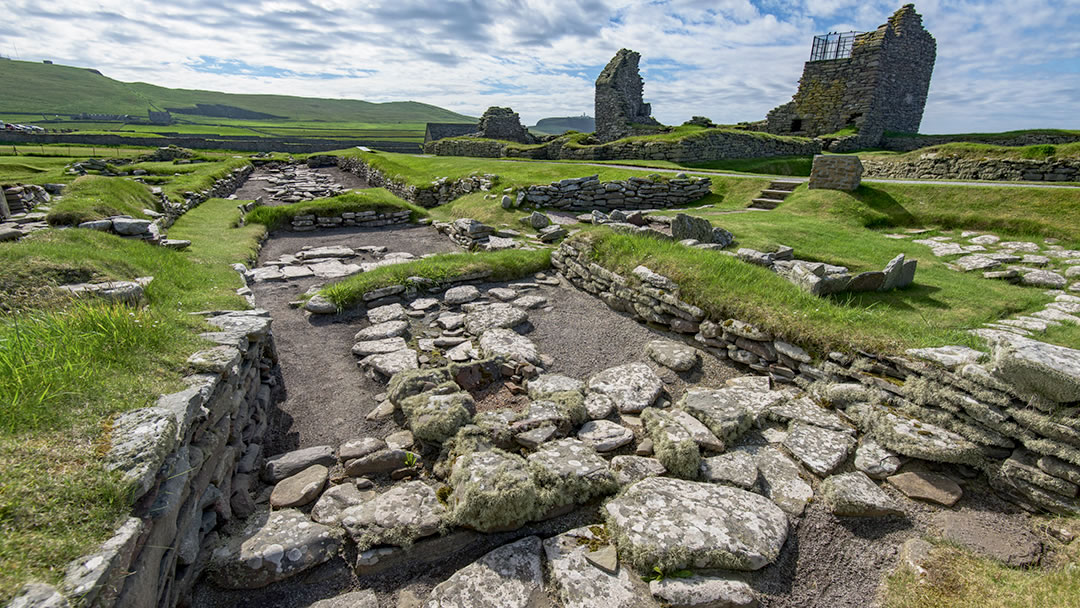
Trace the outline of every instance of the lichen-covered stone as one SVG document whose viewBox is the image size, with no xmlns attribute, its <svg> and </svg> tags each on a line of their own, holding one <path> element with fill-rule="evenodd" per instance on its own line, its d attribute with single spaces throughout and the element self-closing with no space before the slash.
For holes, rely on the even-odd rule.
<svg viewBox="0 0 1080 608">
<path fill-rule="evenodd" d="M 983 460 L 982 450 L 977 445 L 952 432 L 935 425 L 929 424 L 880 407 L 864 405 L 857 408 L 849 406 L 848 413 L 861 418 L 871 437 L 883 446 L 902 455 L 939 462 L 979 465 Z"/>
<path fill-rule="evenodd" d="M 896 472 L 901 464 L 900 459 L 869 437 L 864 437 L 856 449 L 854 465 L 856 469 L 875 479 L 883 479 Z"/>
<path fill-rule="evenodd" d="M 701 481 L 730 485 L 746 490 L 750 490 L 756 485 L 758 477 L 758 468 L 753 456 L 745 451 L 738 450 L 701 460 Z"/>
<path fill-rule="evenodd" d="M 788 518 L 774 503 L 759 495 L 722 485 L 655 477 L 637 482 L 605 506 L 608 527 L 623 556 L 641 572 L 657 567 L 665 570 L 688 568 L 722 568 L 740 570 L 756 570 L 774 562 L 787 538 Z"/>
<path fill-rule="evenodd" d="M 409 323 L 403 320 L 397 320 L 371 325 L 357 332 L 353 338 L 358 342 L 380 340 L 402 336 L 408 333 Z"/>
<path fill-rule="evenodd" d="M 433 589 L 423 608 L 530 608 L 543 597 L 543 573 L 541 559 L 541 540 L 534 535 L 498 548 L 488 553 L 475 562 L 458 571 Z"/>
<path fill-rule="evenodd" d="M 386 474 L 405 466 L 405 462 L 409 452 L 402 450 L 381 449 L 377 451 L 346 462 L 344 467 L 346 475 L 356 477 L 366 475 Z"/>
<path fill-rule="evenodd" d="M 287 509 L 271 513 L 262 512 L 250 517 L 242 532 L 228 539 L 224 545 L 213 551 L 207 577 L 215 584 L 226 589 L 250 589 L 259 588 L 286 579 L 327 561 L 337 553 L 341 545 L 341 530 L 312 522 L 306 515 L 295 509 Z"/>
<path fill-rule="evenodd" d="M 387 399 L 398 407 L 405 398 L 416 395 L 435 387 L 446 383 L 452 380 L 449 370 L 443 366 L 439 368 L 421 369 L 408 371 L 397 374 L 392 377 L 387 387 Z"/>
<path fill-rule="evenodd" d="M 599 452 L 609 452 L 630 443 L 634 438 L 633 432 L 619 424 L 605 420 L 586 422 L 578 431 L 577 438 L 592 447 Z"/>
<path fill-rule="evenodd" d="M 822 428 L 796 421 L 791 424 L 783 445 L 810 470 L 821 477 L 827 475 L 846 460 L 849 453 L 855 444 L 854 432 L 836 431 Z"/>
<path fill-rule="evenodd" d="M 995 344 L 993 373 L 1020 391 L 1037 394 L 1058 403 L 1066 403 L 1080 401 L 1080 351 L 1024 338 Z"/>
<path fill-rule="evenodd" d="M 745 581 L 733 574 L 723 575 L 694 575 L 687 578 L 670 577 L 651 581 L 649 586 L 653 596 L 665 606 L 673 608 L 755 608 L 758 604 L 757 598 L 753 590 Z"/>
<path fill-rule="evenodd" d="M 934 362 L 950 369 L 954 369 L 968 364 L 975 363 L 986 357 L 985 353 L 966 347 L 956 345 L 933 348 L 909 349 L 906 354 L 922 359 Z"/>
<path fill-rule="evenodd" d="M 522 457 L 495 449 L 468 453 L 458 457 L 453 465 L 449 483 L 453 491 L 449 499 L 450 512 L 449 517 L 453 523 L 484 532 L 490 532 L 515 529 L 537 517 L 540 505 L 539 491 L 530 474 L 528 465 Z"/>
<path fill-rule="evenodd" d="M 649 477 L 660 476 L 666 474 L 666 469 L 657 459 L 633 455 L 620 455 L 612 458 L 610 464 L 611 468 L 615 475 L 616 481 L 620 487 L 628 485 Z"/>
<path fill-rule="evenodd" d="M 904 514 L 898 505 L 866 475 L 861 472 L 852 472 L 828 477 L 821 483 L 820 492 L 824 503 L 834 515 L 856 517 L 873 517 Z"/>
<path fill-rule="evenodd" d="M 275 508 L 300 507 L 312 502 L 318 497 L 326 483 L 328 476 L 328 470 L 325 466 L 316 464 L 277 483 L 270 496 L 270 505 Z"/>
<path fill-rule="evenodd" d="M 774 404 L 765 411 L 768 418 L 782 422 L 797 421 L 823 428 L 838 431 L 849 431 L 853 430 L 851 425 L 846 423 L 834 412 L 822 407 L 806 396 Z"/>
<path fill-rule="evenodd" d="M 536 345 L 527 338 L 510 329 L 496 328 L 484 332 L 479 341 L 480 348 L 485 357 L 499 356 L 512 361 L 539 364 L 539 355 Z"/>
<path fill-rule="evenodd" d="M 375 493 L 369 490 L 361 491 L 353 483 L 347 482 L 326 489 L 316 502 L 311 511 L 311 518 L 316 522 L 327 525 L 336 525 L 340 523 L 341 516 L 346 509 L 360 504 L 375 497 Z"/>
<path fill-rule="evenodd" d="M 460 390 L 456 384 L 447 383 L 431 391 L 403 399 L 400 404 L 402 410 L 415 437 L 427 441 L 441 443 L 456 434 L 461 427 L 468 424 L 475 409 L 475 403 L 469 394 Z"/>
<path fill-rule="evenodd" d="M 700 421 L 684 410 L 676 409 L 668 410 L 674 421 L 684 428 L 691 436 L 700 449 L 709 451 L 722 452 L 726 449 L 725 443 L 714 435 L 711 430 Z"/>
<path fill-rule="evenodd" d="M 328 467 L 335 464 L 334 451 L 332 446 L 324 445 L 300 449 L 281 454 L 268 458 L 264 466 L 262 476 L 264 480 L 270 483 L 275 483 L 317 464 Z"/>
<path fill-rule="evenodd" d="M 670 340 L 652 340 L 646 346 L 646 353 L 658 364 L 678 372 L 686 372 L 698 364 L 699 356 L 697 349 L 684 344 Z"/>
<path fill-rule="evenodd" d="M 377 597 L 374 591 L 370 590 L 363 590 L 346 593 L 335 597 L 321 600 L 312 604 L 307 608 L 379 608 Z"/>
<path fill-rule="evenodd" d="M 611 398 L 618 410 L 623 413 L 638 413 L 655 402 L 663 388 L 663 382 L 648 365 L 641 363 L 629 363 L 597 373 L 588 380 L 588 392 L 599 393 Z"/>
<path fill-rule="evenodd" d="M 571 391 L 581 391 L 585 384 L 580 380 L 557 374 L 543 374 L 533 379 L 528 381 L 527 389 L 530 398 L 536 400 L 542 399 L 551 394 L 555 393 Z"/>
<path fill-rule="evenodd" d="M 732 443 L 753 424 L 766 409 L 783 399 L 782 394 L 776 391 L 762 391 L 731 387 L 716 390 L 696 388 L 688 390 L 678 403 L 677 408 L 688 412 L 704 424 L 720 439 L 728 444 Z"/>
<path fill-rule="evenodd" d="M 120 472 L 125 480 L 133 489 L 133 500 L 146 494 L 152 486 L 159 470 L 170 452 L 174 449 L 178 442 L 176 417 L 166 409 L 153 407 L 140 409 L 120 414 L 113 423 L 111 434 L 111 447 L 105 459 L 107 469 Z"/>
<path fill-rule="evenodd" d="M 524 311 L 509 304 L 501 303 L 495 303 L 487 305 L 480 306 L 465 315 L 465 327 L 467 332 L 478 337 L 488 330 L 500 328 L 508 329 L 520 325 L 528 320 L 528 315 Z"/>
<path fill-rule="evenodd" d="M 606 461 L 592 448 L 577 439 L 568 438 L 546 443 L 526 459 L 534 481 L 539 489 L 541 502 L 545 509 L 549 510 L 572 504 L 583 504 L 596 497 L 614 493 L 617 488 L 614 477 Z"/>
<path fill-rule="evenodd" d="M 341 516 L 341 523 L 361 550 L 379 544 L 406 546 L 418 539 L 437 533 L 442 523 L 446 509 L 438 499 L 434 490 L 423 481 L 409 481 L 391 488 L 378 496 L 359 505 L 346 509 Z"/>
<path fill-rule="evenodd" d="M 655 456 L 671 474 L 687 479 L 696 479 L 700 469 L 700 451 L 697 443 L 689 431 L 678 422 L 671 412 L 654 408 L 649 408 L 643 412 L 641 418 L 649 435 L 653 442 Z"/>
<path fill-rule="evenodd" d="M 556 595 L 564 608 L 595 608 L 599 599 L 606 608 L 657 608 L 649 595 L 648 588 L 630 568 L 620 566 L 615 573 L 607 572 L 592 563 L 584 556 L 594 548 L 593 544 L 603 542 L 592 529 L 602 533 L 603 528 L 595 526 L 575 529 L 543 541 L 543 545 Z"/>
<path fill-rule="evenodd" d="M 755 463 L 758 469 L 762 492 L 783 510 L 793 516 L 802 515 L 806 505 L 813 497 L 813 488 L 802 477 L 798 465 L 775 447 L 770 446 L 747 451 L 753 454 Z"/>
</svg>

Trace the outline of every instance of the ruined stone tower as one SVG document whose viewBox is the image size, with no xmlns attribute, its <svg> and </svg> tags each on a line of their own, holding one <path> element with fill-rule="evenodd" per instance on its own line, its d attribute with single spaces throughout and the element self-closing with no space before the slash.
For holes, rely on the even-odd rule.
<svg viewBox="0 0 1080 608">
<path fill-rule="evenodd" d="M 771 133 L 814 137 L 852 127 L 857 128 L 862 143 L 875 145 L 885 131 L 917 134 L 921 122 L 936 55 L 936 41 L 922 25 L 922 18 L 909 3 L 902 7 L 873 32 L 860 33 L 830 34 L 815 37 L 811 60 L 805 64 L 799 88 L 792 101 L 776 108 L 768 114 L 766 130 Z"/>
<path fill-rule="evenodd" d="M 610 141 L 629 135 L 632 131 L 632 125 L 660 126 L 658 122 L 651 118 L 651 106 L 642 100 L 643 81 L 639 73 L 639 53 L 626 49 L 620 49 L 598 77 L 595 84 L 595 105 L 596 137 L 602 141 Z"/>
</svg>

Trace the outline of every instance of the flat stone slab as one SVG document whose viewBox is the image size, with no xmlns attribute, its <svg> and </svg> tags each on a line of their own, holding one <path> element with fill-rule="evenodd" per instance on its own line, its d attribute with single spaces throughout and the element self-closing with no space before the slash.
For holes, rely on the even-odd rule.
<svg viewBox="0 0 1080 608">
<path fill-rule="evenodd" d="M 343 594 L 332 598 L 328 598 L 311 604 L 308 608 L 379 608 L 377 597 L 374 591 L 368 590 L 362 590 Z"/>
<path fill-rule="evenodd" d="M 654 597 L 664 605 L 673 608 L 755 608 L 759 603 L 752 588 L 744 581 L 733 574 L 708 576 L 696 575 L 686 578 L 667 577 L 659 581 L 655 580 L 650 582 L 649 587 Z"/>
<path fill-rule="evenodd" d="M 730 444 L 749 428 L 765 410 L 785 398 L 779 391 L 765 391 L 735 387 L 728 387 L 716 390 L 697 388 L 689 389 L 677 404 L 677 408 L 688 412 L 704 424 L 720 439 Z"/>
<path fill-rule="evenodd" d="M 390 353 L 372 355 L 364 359 L 363 363 L 388 378 L 403 371 L 419 369 L 419 360 L 416 351 L 407 348 Z"/>
<path fill-rule="evenodd" d="M 539 492 L 530 474 L 528 465 L 521 456 L 496 450 L 489 450 L 469 453 L 459 457 L 454 462 L 449 481 L 453 491 L 449 499 L 451 521 L 456 524 L 469 527 L 482 532 L 517 529 L 531 519 L 536 512 Z"/>
<path fill-rule="evenodd" d="M 409 327 L 409 322 L 402 320 L 384 322 L 383 323 L 375 324 L 361 330 L 355 334 L 354 338 L 357 342 L 381 340 L 405 335 L 408 331 Z"/>
<path fill-rule="evenodd" d="M 516 299 L 518 295 L 517 291 L 509 288 L 496 287 L 487 290 L 488 295 L 498 300 L 506 302 Z"/>
<path fill-rule="evenodd" d="M 826 476 L 846 460 L 849 453 L 855 445 L 854 433 L 830 430 L 796 421 L 790 424 L 787 436 L 782 443 L 809 470 L 822 477 Z"/>
<path fill-rule="evenodd" d="M 841 419 L 839 415 L 819 405 L 807 397 L 800 397 L 773 405 L 765 411 L 768 418 L 782 422 L 796 421 L 822 428 L 837 431 L 852 431 L 852 427 Z"/>
<path fill-rule="evenodd" d="M 363 271 L 362 266 L 355 264 L 345 264 L 337 260 L 330 260 L 309 265 L 308 268 L 316 277 L 327 279 L 343 278 Z"/>
<path fill-rule="evenodd" d="M 588 380 L 588 391 L 605 395 L 611 399 L 621 413 L 638 413 L 655 402 L 663 388 L 663 382 L 648 365 L 641 363 L 629 363 L 597 373 Z"/>
<path fill-rule="evenodd" d="M 539 308 L 548 304 L 548 300 L 546 297 L 538 295 L 526 295 L 515 299 L 510 303 L 514 306 L 522 309 L 529 310 Z"/>
<path fill-rule="evenodd" d="M 591 530 L 595 526 L 575 529 L 543 541 L 543 545 L 556 595 L 564 608 L 596 608 L 599 599 L 605 608 L 656 608 L 657 604 L 652 599 L 646 585 L 633 570 L 620 565 L 614 573 L 603 570 L 585 557 L 591 548 L 589 544 L 602 542 Z"/>
<path fill-rule="evenodd" d="M 1065 287 L 1067 282 L 1066 278 L 1055 272 L 1047 270 L 1033 270 L 1022 274 L 1020 284 L 1051 289 L 1061 289 Z"/>
<path fill-rule="evenodd" d="M 406 349 L 408 348 L 407 342 L 402 337 L 394 337 L 378 340 L 361 341 L 355 344 L 352 349 L 353 354 L 360 357 L 366 357 L 370 355 L 391 353 Z"/>
<path fill-rule="evenodd" d="M 975 512 L 959 512 L 944 511 L 934 515 L 934 525 L 940 528 L 942 536 L 947 540 L 969 549 L 979 555 L 1000 561 L 1009 566 L 1022 568 L 1033 566 L 1039 563 L 1043 551 L 1042 544 L 1032 532 L 1015 525 L 1010 525 L 998 519 Z"/>
<path fill-rule="evenodd" d="M 950 369 L 955 369 L 971 363 L 976 363 L 987 356 L 980 351 L 966 347 L 953 345 L 935 348 L 910 349 L 905 352 L 911 356 L 936 363 Z"/>
<path fill-rule="evenodd" d="M 691 369 L 699 362 L 699 355 L 697 349 L 682 343 L 669 340 L 653 340 L 646 344 L 646 353 L 658 364 L 678 372 L 683 372 Z"/>
<path fill-rule="evenodd" d="M 758 481 L 758 468 L 753 456 L 745 451 L 733 451 L 723 454 L 703 459 L 701 463 L 701 479 L 708 482 L 726 484 L 746 490 L 752 489 Z"/>
<path fill-rule="evenodd" d="M 577 438 L 589 445 L 599 452 L 608 452 L 628 444 L 634 440 L 634 433 L 618 423 L 604 420 L 586 422 L 578 431 Z"/>
<path fill-rule="evenodd" d="M 450 288 L 444 293 L 443 302 L 449 305 L 459 305 L 477 300 L 481 294 L 475 286 L 467 285 Z"/>
<path fill-rule="evenodd" d="M 459 571 L 433 589 L 424 608 L 531 608 L 544 598 L 541 553 L 541 540 L 534 535 L 516 542 L 497 548 Z"/>
<path fill-rule="evenodd" d="M 593 448 L 581 441 L 571 438 L 546 443 L 526 458 L 538 487 L 551 490 L 554 502 L 553 507 L 569 504 L 583 504 L 595 497 L 614 492 L 616 488 L 615 480 L 606 460 L 599 456 Z"/>
<path fill-rule="evenodd" d="M 407 316 L 406 310 L 398 303 L 394 303 L 367 310 L 367 316 L 369 320 L 373 325 L 397 320 L 405 320 Z"/>
<path fill-rule="evenodd" d="M 901 465 L 900 459 L 894 454 L 886 449 L 869 437 L 864 437 L 856 449 L 854 465 L 857 470 L 861 471 L 873 479 L 883 479 L 896 472 Z"/>
<path fill-rule="evenodd" d="M 316 522 L 327 525 L 338 525 L 344 511 L 349 508 L 360 504 L 375 497 L 375 492 L 368 490 L 359 490 L 352 482 L 346 482 L 339 485 L 335 485 L 326 489 L 312 508 L 311 517 Z"/>
<path fill-rule="evenodd" d="M 539 364 L 540 360 L 536 345 L 529 339 L 510 329 L 497 328 L 485 331 L 479 340 L 479 346 L 485 357 L 500 356 L 513 361 Z"/>
<path fill-rule="evenodd" d="M 341 530 L 313 522 L 303 513 L 293 508 L 270 513 L 262 512 L 251 516 L 243 531 L 213 552 L 207 574 L 213 583 L 225 589 L 255 589 L 286 579 L 327 561 L 337 554 L 341 544 Z"/>
<path fill-rule="evenodd" d="M 738 489 L 714 484 L 656 477 L 634 483 L 622 494 L 605 504 L 608 526 L 620 549 L 620 553 L 642 572 L 659 566 L 662 570 L 689 568 L 719 568 L 739 570 L 757 570 L 775 561 L 787 537 L 788 517 L 781 509 L 765 497 Z"/>
<path fill-rule="evenodd" d="M 304 250 L 297 253 L 296 257 L 300 259 L 337 258 L 347 258 L 355 256 L 356 252 L 351 248 L 344 246 L 322 246 Z"/>
<path fill-rule="evenodd" d="M 660 476 L 666 473 L 666 468 L 656 459 L 647 457 L 626 455 L 612 457 L 610 464 L 611 468 L 615 475 L 616 481 L 620 486 L 626 486 L 646 478 Z"/>
<path fill-rule="evenodd" d="M 977 445 L 952 432 L 937 426 L 891 412 L 881 407 L 866 405 L 857 407 L 852 406 L 847 409 L 848 414 L 861 417 L 871 437 L 883 446 L 899 454 L 937 462 L 955 463 L 975 465 L 981 463 L 983 459 L 982 451 Z"/>
<path fill-rule="evenodd" d="M 684 410 L 675 409 L 668 411 L 674 421 L 685 429 L 700 449 L 718 452 L 723 452 L 726 448 L 725 443 L 721 440 L 704 424 Z"/>
<path fill-rule="evenodd" d="M 543 374 L 533 379 L 528 381 L 527 388 L 530 399 L 541 399 L 557 392 L 576 391 L 581 391 L 584 386 L 584 382 L 580 380 L 557 374 Z"/>
<path fill-rule="evenodd" d="M 1003 264 L 1002 262 L 988 255 L 975 253 L 956 259 L 952 263 L 964 271 L 987 270 L 995 268 Z"/>
<path fill-rule="evenodd" d="M 316 464 L 277 483 L 270 496 L 270 505 L 275 508 L 300 507 L 308 504 L 315 500 L 322 491 L 327 481 L 329 472 L 326 466 Z"/>
<path fill-rule="evenodd" d="M 798 465 L 777 448 L 770 446 L 751 451 L 759 472 L 762 492 L 785 512 L 793 516 L 802 515 L 806 505 L 813 497 L 813 487 L 803 479 Z"/>
<path fill-rule="evenodd" d="M 890 483 L 910 498 L 932 502 L 951 507 L 962 497 L 963 493 L 962 489 L 955 481 L 943 475 L 923 472 L 908 472 L 886 478 Z"/>
<path fill-rule="evenodd" d="M 520 325 L 528 320 L 528 315 L 521 309 L 505 303 L 495 303 L 486 306 L 482 306 L 466 314 L 464 323 L 466 331 L 472 335 L 479 336 L 490 329 L 503 328 L 508 329 Z"/>
<path fill-rule="evenodd" d="M 820 489 L 822 500 L 832 513 L 839 516 L 858 517 L 875 517 L 893 515 L 903 515 L 903 512 L 892 498 L 877 486 L 868 476 L 860 471 L 827 477 L 822 483 Z"/>
<path fill-rule="evenodd" d="M 362 550 L 377 544 L 403 546 L 417 539 L 434 534 L 438 531 L 446 510 L 432 489 L 422 481 L 410 481 L 395 486 L 363 504 L 346 509 L 341 515 L 341 524 Z"/>
<path fill-rule="evenodd" d="M 1080 401 L 1080 351 L 1024 338 L 1019 338 L 1006 343 L 1000 343 L 995 346 L 994 352 L 993 373 L 1007 383 L 1022 391 L 1038 394 L 1058 403 Z"/>
</svg>

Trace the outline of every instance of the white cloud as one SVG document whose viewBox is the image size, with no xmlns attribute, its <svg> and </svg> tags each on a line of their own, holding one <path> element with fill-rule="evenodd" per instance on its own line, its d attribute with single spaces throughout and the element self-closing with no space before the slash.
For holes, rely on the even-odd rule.
<svg viewBox="0 0 1080 608">
<path fill-rule="evenodd" d="M 804 0 L 800 3 L 775 0 L 394 0 L 313 0 L 153 2 L 149 0 L 54 1 L 0 0 L 0 14 L 18 16 L 0 25 L 0 52 L 10 55 L 16 46 L 21 57 L 97 68 L 110 77 L 176 87 L 373 100 L 419 100 L 477 116 L 489 105 L 511 105 L 529 123 L 545 116 L 592 113 L 592 85 L 598 71 L 620 47 L 641 51 L 646 97 L 660 121 L 677 124 L 693 115 L 706 115 L 721 123 L 758 119 L 793 95 L 814 34 L 852 29 L 869 30 L 883 22 L 904 0 Z M 926 132 L 991 131 L 1032 127 L 1080 128 L 1077 93 L 1080 87 L 1080 4 L 1075 0 L 1027 0 L 1010 4 L 986 0 L 924 0 L 917 6 L 938 42 L 938 59 L 922 130 Z M 227 75 L 198 70 L 202 56 L 271 69 L 266 73 Z M 314 74 L 335 74 L 340 78 L 316 78 Z"/>
</svg>

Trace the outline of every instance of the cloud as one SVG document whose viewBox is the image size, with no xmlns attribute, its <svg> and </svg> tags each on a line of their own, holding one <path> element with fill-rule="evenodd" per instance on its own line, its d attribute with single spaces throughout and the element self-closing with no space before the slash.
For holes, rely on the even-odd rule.
<svg viewBox="0 0 1080 608">
<path fill-rule="evenodd" d="M 646 96 L 659 120 L 673 125 L 699 114 L 724 123 L 759 119 L 794 93 L 814 35 L 830 31 L 871 30 L 883 22 L 904 0 L 289 0 L 191 0 L 179 3 L 126 0 L 75 1 L 0 0 L 0 13 L 19 17 L 0 26 L 0 52 L 95 68 L 114 78 L 177 87 L 386 101 L 414 99 L 477 116 L 489 105 L 512 106 L 529 124 L 544 116 L 591 114 L 594 78 L 620 47 L 641 51 Z M 1077 100 L 1080 78 L 1080 8 L 1075 0 L 1025 0 L 1016 4 L 982 0 L 922 0 L 917 7 L 938 42 L 938 58 L 923 124 L 923 132 L 972 132 L 1038 127 L 1080 128 Z"/>
</svg>

